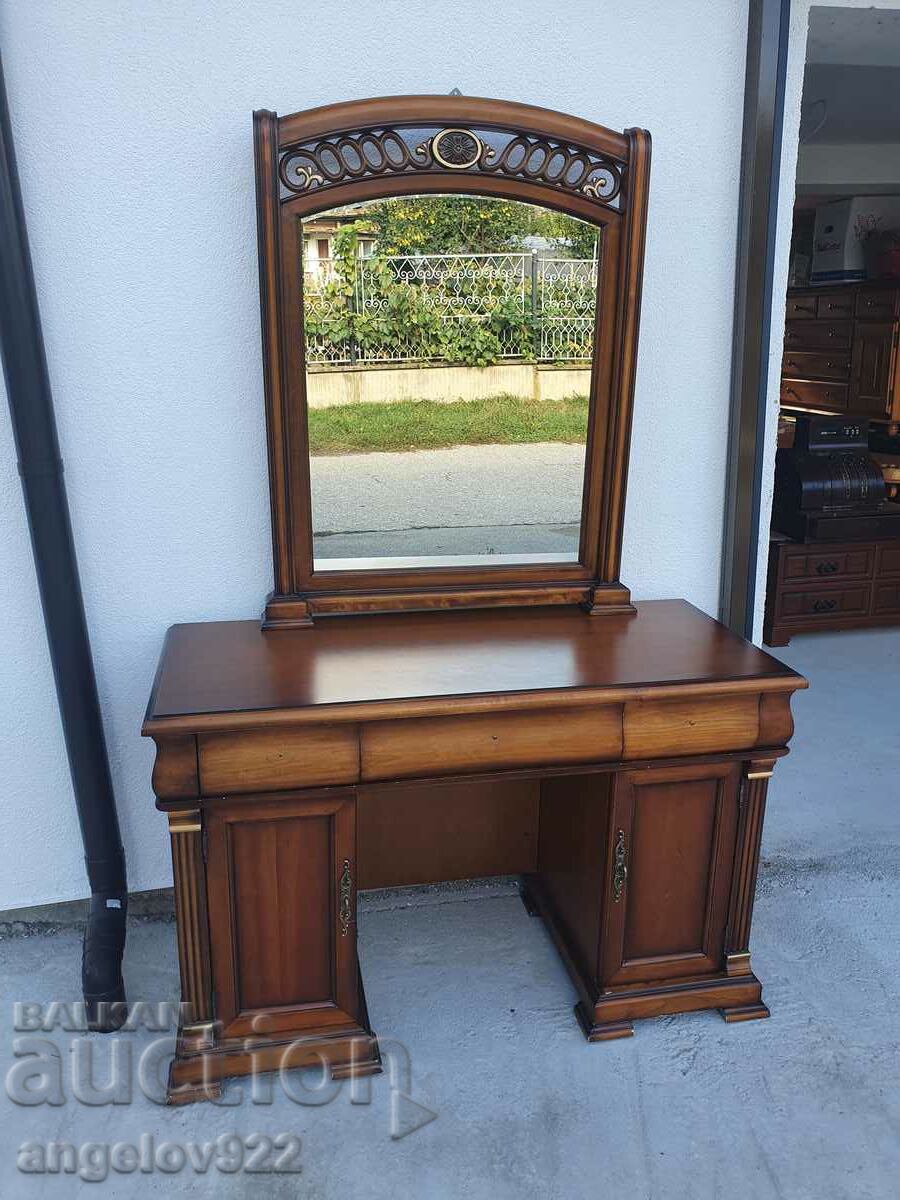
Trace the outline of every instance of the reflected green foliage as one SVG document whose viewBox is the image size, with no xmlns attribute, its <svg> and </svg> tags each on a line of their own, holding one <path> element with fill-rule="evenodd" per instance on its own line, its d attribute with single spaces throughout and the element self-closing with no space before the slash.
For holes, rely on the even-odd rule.
<svg viewBox="0 0 900 1200">
<path fill-rule="evenodd" d="M 591 356 L 594 285 L 591 279 L 559 274 L 541 278 L 535 295 L 526 237 L 544 238 L 561 258 L 587 260 L 588 271 L 596 250 L 596 229 L 567 215 L 514 202 L 467 196 L 413 197 L 379 201 L 334 233 L 330 278 L 304 291 L 305 330 L 311 361 L 432 361 L 456 365 L 489 366 L 504 358 L 552 361 L 587 359 Z M 359 236 L 370 238 L 376 233 L 377 256 L 359 260 Z M 508 254 L 509 259 L 434 258 L 429 255 Z"/>
</svg>

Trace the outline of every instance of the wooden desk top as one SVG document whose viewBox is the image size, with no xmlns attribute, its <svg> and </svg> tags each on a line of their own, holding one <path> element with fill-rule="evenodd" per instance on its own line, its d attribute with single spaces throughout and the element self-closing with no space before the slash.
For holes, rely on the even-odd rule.
<svg viewBox="0 0 900 1200">
<path fill-rule="evenodd" d="M 591 616 L 572 608 L 457 611 L 326 619 L 308 629 L 262 631 L 257 621 L 180 624 L 168 631 L 143 730 L 146 735 L 290 723 L 349 721 L 530 707 L 628 699 L 716 693 L 791 691 L 807 686 L 804 678 L 684 601 L 639 602 L 636 614 Z"/>
</svg>

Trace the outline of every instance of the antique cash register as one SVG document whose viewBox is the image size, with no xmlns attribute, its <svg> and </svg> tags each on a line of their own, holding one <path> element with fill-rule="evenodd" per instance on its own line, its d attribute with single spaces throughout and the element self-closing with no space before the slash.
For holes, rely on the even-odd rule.
<svg viewBox="0 0 900 1200">
<path fill-rule="evenodd" d="M 529 909 L 544 921 L 573 979 L 577 1019 L 590 1042 L 631 1035 L 635 1018 L 716 1007 L 728 1022 L 768 1016 L 748 946 L 767 782 L 792 733 L 790 700 L 803 678 L 681 600 L 634 603 L 619 575 L 647 208 L 650 137 L 525 105 L 451 95 L 376 99 L 254 119 L 264 373 L 275 583 L 259 621 L 175 625 L 168 633 L 142 732 L 157 744 L 152 784 L 171 836 L 184 1019 L 169 1080 L 172 1103 L 215 1095 L 227 1075 L 325 1062 L 336 1075 L 378 1071 L 378 1011 L 368 1012 L 357 956 L 357 890 L 495 875 L 519 874 Z"/>
</svg>

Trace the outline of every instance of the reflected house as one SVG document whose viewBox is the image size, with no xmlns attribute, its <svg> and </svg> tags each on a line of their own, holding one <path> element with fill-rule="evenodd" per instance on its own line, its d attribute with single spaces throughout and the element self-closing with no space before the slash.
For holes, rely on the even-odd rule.
<svg viewBox="0 0 900 1200">
<path fill-rule="evenodd" d="M 304 281 L 307 286 L 320 286 L 328 282 L 333 276 L 335 252 L 335 237 L 342 228 L 361 219 L 364 215 L 368 205 L 360 203 L 306 218 L 303 223 L 303 259 Z M 374 254 L 376 243 L 374 232 L 364 230 L 359 234 L 358 253 L 360 258 L 370 258 Z"/>
</svg>

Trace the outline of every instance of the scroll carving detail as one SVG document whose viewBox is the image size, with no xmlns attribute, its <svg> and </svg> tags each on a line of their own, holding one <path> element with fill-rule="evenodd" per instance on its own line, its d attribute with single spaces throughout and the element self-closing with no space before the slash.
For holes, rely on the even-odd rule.
<svg viewBox="0 0 900 1200">
<path fill-rule="evenodd" d="M 280 179 L 286 194 L 305 194 L 362 178 L 446 170 L 500 175 L 532 181 L 591 198 L 602 205 L 611 205 L 622 191 L 624 167 L 619 163 L 589 149 L 509 130 L 492 132 L 459 128 L 421 129 L 390 129 L 370 130 L 304 143 L 285 150 L 279 162 Z"/>
</svg>

